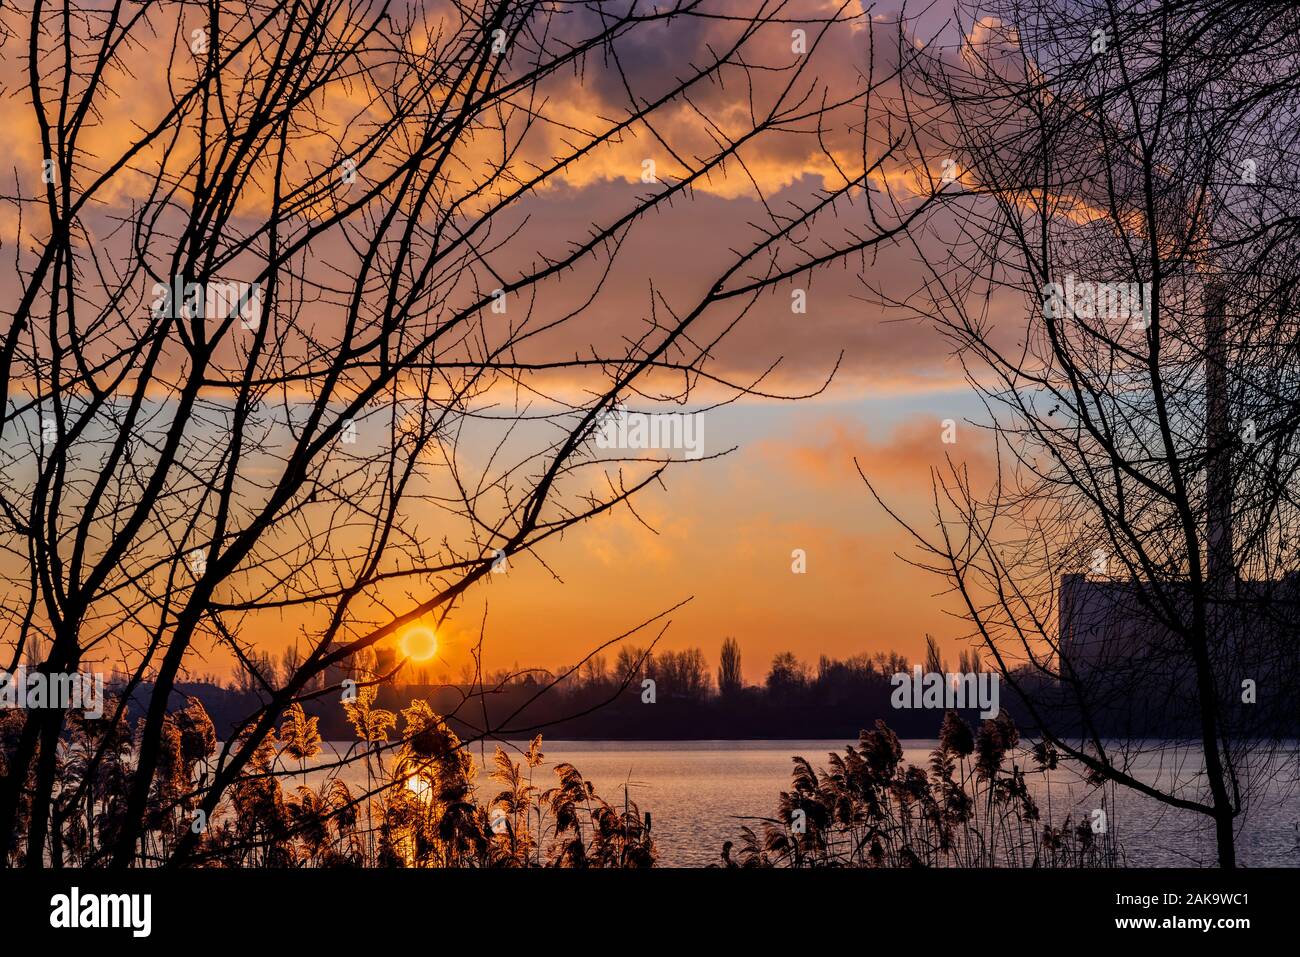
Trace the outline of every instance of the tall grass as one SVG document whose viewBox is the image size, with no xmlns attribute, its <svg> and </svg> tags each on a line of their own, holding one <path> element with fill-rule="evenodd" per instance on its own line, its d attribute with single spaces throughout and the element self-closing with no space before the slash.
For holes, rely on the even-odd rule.
<svg viewBox="0 0 1300 957">
<path fill-rule="evenodd" d="M 1018 731 L 1008 715 L 983 722 L 975 733 L 954 711 L 946 714 L 937 747 L 931 752 L 928 769 L 904 763 L 901 742 L 882 720 L 860 735 L 858 744 L 829 755 L 827 767 L 819 772 L 803 757 L 795 756 L 791 790 L 781 792 L 775 816 L 742 827 L 739 847 L 728 840 L 723 847 L 725 866 L 754 867 L 1102 867 L 1117 865 L 1120 855 L 1109 829 L 1099 834 L 1089 818 L 1075 823 L 1068 816 L 1059 827 L 1044 818 L 1026 783 L 1034 775 L 1042 778 L 1049 801 L 1051 773 L 1057 769 L 1057 752 L 1048 744 L 1020 749 Z"/>
<path fill-rule="evenodd" d="M 194 698 L 165 719 L 162 753 L 149 796 L 146 833 L 137 846 L 136 865 L 161 864 L 189 828 L 202 835 L 195 862 L 220 867 L 649 867 L 657 857 L 648 821 L 628 799 L 619 808 L 603 800 L 572 764 L 558 764 L 551 788 L 534 783 L 533 774 L 543 761 L 541 736 L 535 738 L 517 762 L 498 746 L 484 785 L 472 753 L 426 701 L 415 700 L 398 715 L 375 707 L 374 689 L 366 688 L 345 707 L 358 739 L 345 755 L 310 768 L 308 762 L 323 751 L 317 720 L 295 704 L 277 731 L 263 741 L 208 821 L 198 810 L 217 757 L 217 735 L 201 702 Z M 105 862 L 105 849 L 113 847 L 125 786 L 138 744 L 126 721 L 73 719 L 60 745 L 49 845 L 40 851 L 49 864 L 91 866 Z M 0 713 L 0 772 L 20 724 Z M 365 767 L 365 788 L 349 786 L 340 773 L 354 764 Z M 20 843 L 9 864 L 22 864 L 29 851 Z M 116 714 L 114 702 L 108 702 L 104 714 Z"/>
</svg>

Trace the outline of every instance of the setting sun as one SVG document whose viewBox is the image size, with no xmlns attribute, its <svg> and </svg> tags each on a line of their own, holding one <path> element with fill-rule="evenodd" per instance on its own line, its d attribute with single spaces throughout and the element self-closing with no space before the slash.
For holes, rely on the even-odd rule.
<svg viewBox="0 0 1300 957">
<path fill-rule="evenodd" d="M 401 638 L 400 645 L 403 655 L 414 661 L 424 661 L 433 657 L 437 650 L 437 640 L 433 630 L 426 627 L 416 627 L 405 632 Z"/>
</svg>

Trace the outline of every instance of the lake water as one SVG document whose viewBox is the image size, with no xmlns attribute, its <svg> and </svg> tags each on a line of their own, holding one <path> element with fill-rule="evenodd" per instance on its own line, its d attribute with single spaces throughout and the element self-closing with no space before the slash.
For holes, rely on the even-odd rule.
<svg viewBox="0 0 1300 957">
<path fill-rule="evenodd" d="M 545 764 L 533 771 L 533 783 L 544 789 L 555 785 L 554 765 L 570 761 L 610 804 L 621 802 L 624 784 L 642 811 L 651 811 L 660 865 L 699 867 L 718 862 L 724 840 L 736 842 L 744 817 L 773 816 L 780 791 L 790 789 L 791 755 L 801 755 L 823 770 L 828 752 L 842 750 L 847 741 L 728 741 L 606 742 L 554 740 L 544 742 Z M 1171 808 L 1121 787 L 1105 804 L 1109 825 L 1131 866 L 1212 866 L 1215 859 L 1213 831 L 1201 814 Z M 1294 747 L 1280 759 L 1255 771 L 1255 783 L 1262 792 L 1239 827 L 1238 862 L 1248 866 L 1300 866 L 1300 802 L 1296 785 L 1300 777 L 1300 755 Z M 1201 767 L 1195 750 L 1166 744 L 1160 751 L 1136 758 L 1128 771 L 1140 781 L 1167 788 L 1174 782 L 1193 789 Z M 1102 804 L 1099 793 L 1064 765 L 1051 775 L 1052 822 L 1059 825 L 1069 812 L 1076 823 Z M 926 768 L 934 741 L 904 740 L 904 760 Z M 1030 787 L 1046 819 L 1048 798 L 1038 776 L 1028 775 Z M 346 781 L 364 791 L 365 768 L 354 765 L 341 772 Z M 478 781 L 481 800 L 495 793 L 496 784 L 481 769 Z M 485 752 L 489 769 L 493 750 L 489 744 Z M 331 745 L 341 754 L 348 744 Z M 472 748 L 482 768 L 481 750 Z M 290 789 L 296 782 L 291 777 L 284 782 Z"/>
</svg>

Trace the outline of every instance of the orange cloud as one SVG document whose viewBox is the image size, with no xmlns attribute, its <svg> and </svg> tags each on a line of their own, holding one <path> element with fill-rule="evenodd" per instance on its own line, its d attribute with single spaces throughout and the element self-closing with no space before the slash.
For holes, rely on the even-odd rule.
<svg viewBox="0 0 1300 957">
<path fill-rule="evenodd" d="M 822 420 L 806 438 L 767 440 L 760 444 L 768 461 L 785 463 L 792 471 L 821 485 L 860 484 L 859 468 L 870 479 L 916 483 L 929 475 L 931 469 L 947 470 L 949 460 L 956 466 L 966 466 L 976 479 L 992 475 L 995 465 L 987 433 L 963 421 L 954 420 L 956 442 L 944 443 L 944 423 L 940 418 L 914 417 L 896 426 L 884 441 L 873 439 L 866 423 L 842 417 L 829 417 Z"/>
</svg>

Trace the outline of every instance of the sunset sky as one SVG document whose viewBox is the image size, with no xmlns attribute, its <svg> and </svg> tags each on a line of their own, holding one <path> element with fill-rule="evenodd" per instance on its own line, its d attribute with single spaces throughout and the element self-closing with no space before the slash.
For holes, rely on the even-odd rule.
<svg viewBox="0 0 1300 957">
<path fill-rule="evenodd" d="M 933 633 L 956 659 L 963 624 L 944 613 L 957 606 L 934 596 L 943 582 L 896 559 L 894 552 L 910 553 L 911 544 L 874 502 L 855 471 L 854 456 L 902 510 L 923 518 L 928 512 L 929 466 L 942 463 L 939 421 L 958 415 L 966 400 L 962 391 L 880 391 L 865 395 L 847 383 L 826 398 L 790 405 L 750 403 L 708 417 L 705 442 L 724 435 L 740 448 L 726 459 L 683 465 L 669 478 L 667 492 L 652 491 L 637 502 L 637 510 L 660 534 L 651 534 L 625 511 L 595 520 L 587 531 L 543 553 L 563 584 L 526 559 L 513 564 L 508 576 L 497 576 L 456 617 L 454 630 L 444 636 L 443 654 L 453 676 L 476 638 L 482 600 L 490 603 L 486 647 L 490 662 L 555 665 L 577 660 L 591 648 L 693 595 L 691 603 L 676 612 L 661 648 L 702 647 L 712 664 L 724 636 L 735 636 L 741 645 L 747 679 L 760 681 L 773 654 L 788 649 L 814 664 L 820 654 L 840 656 L 894 649 L 913 657 L 923 654 L 925 632 Z M 807 574 L 791 572 L 791 551 L 806 549 Z M 862 367 L 871 370 L 870 355 L 863 355 Z"/>
<path fill-rule="evenodd" d="M 544 545 L 540 555 L 561 581 L 528 557 L 474 590 L 441 632 L 440 668 L 454 678 L 467 661 L 487 603 L 484 656 L 487 667 L 570 665 L 596 646 L 687 599 L 659 644 L 662 649 L 702 648 L 712 666 L 725 636 L 739 640 L 747 679 L 761 682 L 773 655 L 789 649 L 814 666 L 818 658 L 895 650 L 917 658 L 929 631 L 955 662 L 968 626 L 949 614 L 959 609 L 939 578 L 906 565 L 895 553 L 918 558 L 913 542 L 877 505 L 856 471 L 854 458 L 895 508 L 925 528 L 933 527 L 930 470 L 949 458 L 987 480 L 992 454 L 986 434 L 971 424 L 985 418 L 947 344 L 925 320 L 875 306 L 854 267 L 819 273 L 808 292 L 807 314 L 790 314 L 788 289 L 773 292 L 728 342 L 713 371 L 741 380 L 753 379 L 779 357 L 782 363 L 764 385 L 769 391 L 794 395 L 819 390 L 843 350 L 843 359 L 824 393 L 794 402 L 749 397 L 703 415 L 704 455 L 736 449 L 719 459 L 680 463 L 668 469 L 665 489 L 647 488 L 634 502 L 637 513 L 659 534 L 651 533 L 625 507 L 578 528 L 562 542 Z M 753 200 L 700 193 L 694 201 L 656 219 L 637 238 L 594 310 L 597 324 L 642 312 L 647 274 L 660 287 L 695 294 L 709 273 L 697 267 L 726 248 L 715 239 L 761 215 Z M 545 227 L 585 221 L 637 183 L 602 180 L 546 198 L 539 220 Z M 922 279 L 909 251 L 893 250 L 868 267 L 866 278 L 901 296 Z M 821 183 L 819 177 L 801 177 L 769 200 L 797 199 Z M 721 393 L 702 386 L 685 409 L 697 409 Z M 958 420 L 957 443 L 941 441 L 943 419 Z M 807 573 L 791 572 L 793 549 L 807 552 Z M 632 409 L 674 411 L 675 407 L 632 403 Z M 655 627 L 628 640 L 643 645 Z"/>
<path fill-rule="evenodd" d="M 788 283 L 773 290 L 711 356 L 712 373 L 742 383 L 762 378 L 763 390 L 784 395 L 821 394 L 797 401 L 747 397 L 705 414 L 704 454 L 724 457 L 670 467 L 664 487 L 645 490 L 633 504 L 651 532 L 624 506 L 540 548 L 546 568 L 527 555 L 512 559 L 509 572 L 473 588 L 440 630 L 437 671 L 453 677 L 462 672 L 486 609 L 485 666 L 560 666 L 686 599 L 660 644 L 664 649 L 702 648 L 712 666 L 725 636 L 740 641 L 747 679 L 760 682 L 774 653 L 790 649 L 804 660 L 894 650 L 918 657 L 928 631 L 956 658 L 964 625 L 946 614 L 957 606 L 935 594 L 943 582 L 897 560 L 895 553 L 915 554 L 903 534 L 875 503 L 855 471 L 854 458 L 902 513 L 923 520 L 929 512 L 930 470 L 949 456 L 986 472 L 990 451 L 967 419 L 980 413 L 946 344 L 922 319 L 874 306 L 868 282 L 902 298 L 923 279 L 913 250 L 898 246 L 818 272 L 811 283 Z M 861 149 L 860 113 L 841 115 L 822 137 L 768 136 L 756 141 L 722 172 L 698 184 L 689 198 L 649 214 L 631 232 L 603 289 L 578 320 L 535 347 L 568 354 L 635 334 L 654 301 L 685 305 L 706 291 L 733 248 L 769 217 L 764 208 L 787 209 L 836 184 L 836 164 Z M 660 182 L 671 182 L 679 170 L 645 130 L 633 130 L 558 176 L 512 211 L 513 232 L 493 265 L 503 276 L 554 255 L 648 189 L 641 178 L 646 158 L 657 160 Z M 582 75 L 566 74 L 547 81 L 542 123 L 519 163 L 545 161 L 579 128 L 626 110 L 626 93 L 617 75 L 593 61 Z M 729 37 L 728 20 L 687 20 L 633 32 L 620 48 L 620 66 L 640 97 L 649 97 Z M 708 85 L 660 115 L 658 129 L 680 151 L 703 155 L 716 139 L 698 112 L 727 128 L 742 129 L 753 106 L 785 82 L 781 73 L 759 73 L 755 91 L 740 83 Z M 112 156 L 168 107 L 163 70 L 117 76 L 81 146 L 87 155 Z M 870 71 L 866 22 L 836 28 L 815 52 L 817 81 L 838 92 Z M 117 177 L 84 215 L 88 229 L 106 234 L 148 185 L 144 171 L 161 156 L 150 148 Z M 753 41 L 758 53 L 782 65 L 791 61 L 791 23 L 834 14 L 839 3 L 799 0 Z M 0 104 L 16 168 L 40 170 L 40 147 L 29 102 L 8 96 Z M 535 309 L 541 318 L 565 311 L 588 293 L 595 274 L 586 266 L 539 286 Z M 193 69 L 174 37 L 190 32 L 188 21 L 138 40 L 133 60 L 168 64 L 177 76 Z M 332 90 L 316 105 L 344 138 L 367 110 L 365 89 Z M 276 655 L 295 640 L 300 624 L 264 613 L 241 634 Z M 339 151 L 330 137 L 304 137 L 292 155 L 305 171 L 329 162 Z M 831 237 L 865 227 L 868 208 L 861 200 L 818 228 Z M 20 223 L 7 206 L 0 218 L 6 242 L 39 244 L 40 221 Z M 872 181 L 904 202 L 920 186 L 894 163 Z M 347 269 L 341 237 L 325 236 L 311 248 L 316 266 Z M 255 222 L 267 199 L 255 177 L 239 200 L 245 222 Z M 735 394 L 701 383 L 682 411 L 694 411 Z M 468 138 L 460 158 L 471 171 L 489 155 L 491 143 Z M 554 394 L 580 395 L 590 384 L 575 378 L 548 383 Z M 806 285 L 807 314 L 791 313 L 791 290 Z M 943 419 L 961 422 L 955 446 L 940 442 Z M 422 534 L 437 541 L 436 515 L 414 515 Z M 219 653 L 190 668 L 225 672 L 229 663 Z M 492 446 L 486 434 L 465 443 L 467 457 Z M 877 70 L 894 39 L 885 28 L 878 39 Z M 807 573 L 792 573 L 793 550 L 806 552 Z M 313 320 L 328 328 L 329 304 L 320 302 Z M 171 163 L 194 144 L 181 134 Z M 405 599 L 397 588 L 385 597 L 399 611 Z M 428 2 L 423 9 L 436 22 L 440 5 Z M 701 322 L 703 334 L 728 316 Z"/>
</svg>

